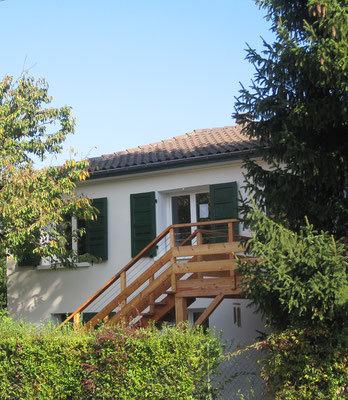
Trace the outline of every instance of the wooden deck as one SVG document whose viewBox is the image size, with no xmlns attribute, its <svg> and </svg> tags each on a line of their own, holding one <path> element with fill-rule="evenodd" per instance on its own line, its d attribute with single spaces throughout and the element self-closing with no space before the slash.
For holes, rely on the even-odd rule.
<svg viewBox="0 0 348 400">
<path fill-rule="evenodd" d="M 245 250 L 234 235 L 233 225 L 239 220 L 225 220 L 187 224 L 173 225 L 169 227 L 144 249 L 108 282 L 63 322 L 58 328 L 70 321 L 74 321 L 75 326 L 79 325 L 81 313 L 90 309 L 101 300 L 106 293 L 115 287 L 115 293 L 108 300 L 82 328 L 84 330 L 90 329 L 102 321 L 108 324 L 139 322 L 144 327 L 151 321 L 161 321 L 167 318 L 170 313 L 175 314 L 176 324 L 187 319 L 187 308 L 195 299 L 201 297 L 214 299 L 195 324 L 202 324 L 221 302 L 225 298 L 239 298 L 243 296 L 240 285 L 241 276 L 236 273 L 237 257 L 244 260 L 256 261 L 246 255 Z M 146 253 L 152 249 L 159 247 L 159 243 L 164 243 L 165 251 L 147 268 L 128 283 L 128 276 L 137 272 L 138 264 Z M 178 247 L 175 235 L 176 229 L 181 227 L 191 227 L 192 232 Z M 217 227 L 225 228 L 217 231 Z"/>
</svg>

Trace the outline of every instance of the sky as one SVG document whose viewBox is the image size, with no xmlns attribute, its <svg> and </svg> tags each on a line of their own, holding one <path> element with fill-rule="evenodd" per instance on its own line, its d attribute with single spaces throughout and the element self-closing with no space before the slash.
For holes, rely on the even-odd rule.
<svg viewBox="0 0 348 400">
<path fill-rule="evenodd" d="M 36 78 L 44 77 L 48 82 L 54 106 L 70 105 L 76 120 L 76 133 L 66 139 L 63 153 L 57 160 L 47 159 L 46 164 L 55 164 L 71 157 L 70 148 L 74 149 L 76 158 L 95 157 L 171 138 L 194 130 L 232 125 L 235 98 L 240 90 L 240 82 L 248 86 L 254 74 L 254 67 L 245 60 L 247 43 L 252 47 L 261 50 L 263 37 L 266 41 L 272 41 L 272 35 L 269 31 L 270 23 L 264 19 L 265 11 L 258 9 L 253 0 L 84 0 L 5 0 L 0 3 L 1 33 L 1 51 L 0 78 L 8 74 L 17 78 L 24 69 Z"/>
</svg>

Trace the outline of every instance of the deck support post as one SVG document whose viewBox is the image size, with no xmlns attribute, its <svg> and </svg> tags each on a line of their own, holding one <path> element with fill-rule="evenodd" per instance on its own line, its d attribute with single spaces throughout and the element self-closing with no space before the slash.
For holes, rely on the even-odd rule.
<svg viewBox="0 0 348 400">
<path fill-rule="evenodd" d="M 79 330 L 81 322 L 81 315 L 80 313 L 76 313 L 73 318 L 74 331 L 77 332 Z"/>
<path fill-rule="evenodd" d="M 188 319 L 187 312 L 187 299 L 183 297 L 180 298 L 180 297 L 175 296 L 175 310 L 176 320 L 176 324 L 180 324 L 179 323 L 187 320 Z"/>
</svg>

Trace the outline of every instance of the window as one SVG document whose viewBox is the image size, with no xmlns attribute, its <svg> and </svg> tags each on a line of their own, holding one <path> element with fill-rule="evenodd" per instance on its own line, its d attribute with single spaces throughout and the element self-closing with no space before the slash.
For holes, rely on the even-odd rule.
<svg viewBox="0 0 348 400">
<path fill-rule="evenodd" d="M 234 324 L 238 326 L 239 327 L 241 327 L 241 307 L 240 303 L 233 303 L 234 322 Z"/>
<path fill-rule="evenodd" d="M 202 315 L 205 310 L 206 309 L 189 309 L 188 312 L 188 317 L 190 325 L 192 325 L 192 326 L 197 322 L 198 318 Z M 201 325 L 204 329 L 204 330 L 209 329 L 209 318 L 207 318 Z"/>
</svg>

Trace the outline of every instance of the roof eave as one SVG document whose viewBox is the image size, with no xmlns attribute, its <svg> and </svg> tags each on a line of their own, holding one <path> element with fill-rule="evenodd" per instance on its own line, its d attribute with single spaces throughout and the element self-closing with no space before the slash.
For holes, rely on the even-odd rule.
<svg viewBox="0 0 348 400">
<path fill-rule="evenodd" d="M 119 176 L 138 173 L 144 173 L 152 171 L 184 167 L 191 165 L 200 165 L 213 162 L 222 162 L 231 159 L 238 160 L 252 154 L 257 157 L 257 151 L 254 147 L 253 149 L 244 150 L 228 153 L 224 153 L 201 156 L 183 159 L 170 160 L 138 165 L 106 170 L 96 170 L 90 172 L 91 176 L 89 179 L 96 179 L 115 176 Z"/>
</svg>

